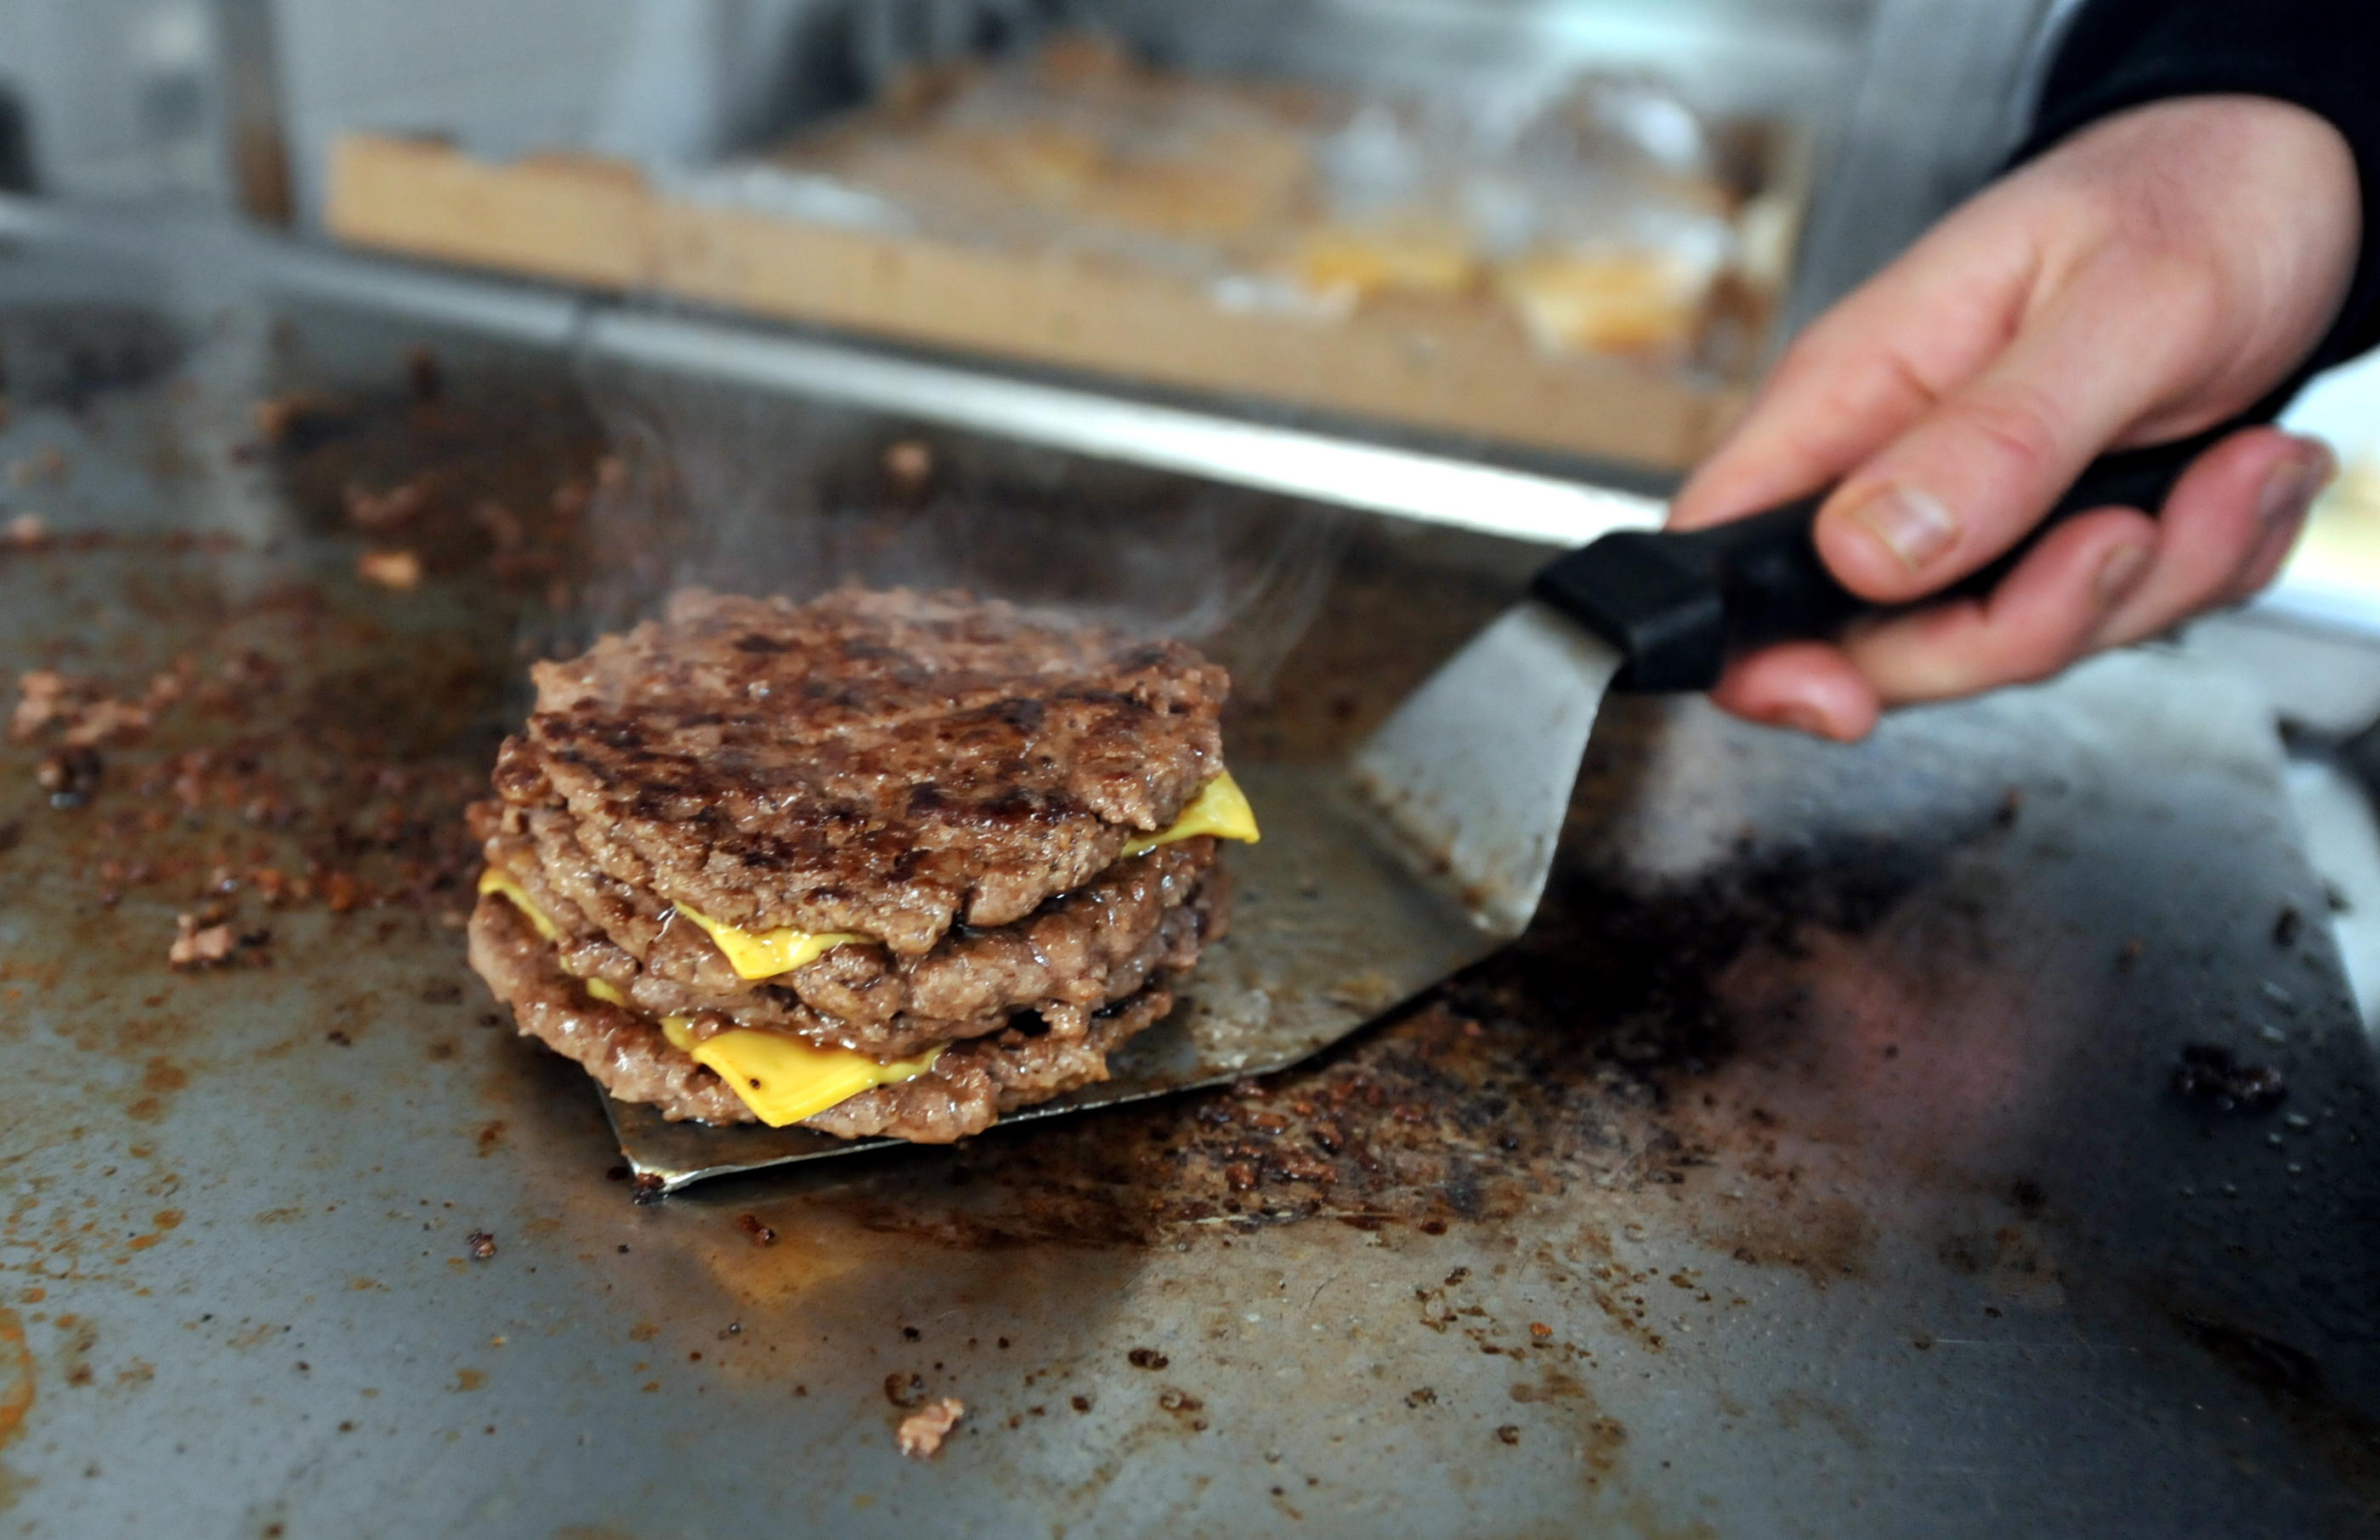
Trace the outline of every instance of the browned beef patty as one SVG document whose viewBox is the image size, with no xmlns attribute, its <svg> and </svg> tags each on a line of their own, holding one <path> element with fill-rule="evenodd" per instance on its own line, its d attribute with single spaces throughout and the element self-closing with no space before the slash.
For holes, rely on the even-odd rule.
<svg viewBox="0 0 2380 1540">
<path fill-rule="evenodd" d="M 1187 648 L 1046 619 L 964 595 L 852 590 L 800 604 L 688 591 L 674 599 L 665 620 L 602 639 L 578 659 L 536 666 L 537 704 L 524 734 L 504 745 L 495 778 L 500 795 L 524 809 L 564 802 L 587 856 L 613 879 L 739 926 L 859 932 L 905 955 L 926 952 L 953 924 L 1002 927 L 1109 867 L 1133 833 L 1161 829 L 1222 765 L 1218 721 L 1228 675 Z"/>
<path fill-rule="evenodd" d="M 723 1122 L 754 1122 L 751 1113 L 718 1076 L 670 1044 L 653 1019 L 592 999 L 562 968 L 556 952 L 509 902 L 492 895 L 481 898 L 468 923 L 471 964 L 515 1013 L 519 1029 L 577 1062 L 615 1097 L 655 1105 L 666 1119 Z M 900 1085 L 874 1088 L 806 1121 L 806 1125 L 845 1137 L 888 1136 L 929 1143 L 950 1142 L 990 1126 L 1000 1114 L 1106 1078 L 1108 1054 L 1172 1009 L 1171 974 L 1093 1015 L 1083 1037 L 1068 1039 L 1012 1030 L 961 1044 L 942 1053 L 928 1073 Z"/>
<path fill-rule="evenodd" d="M 720 1013 L 738 1025 L 789 1032 L 816 1042 L 890 1057 L 1000 1030 L 1017 1011 L 1032 1011 L 1062 1037 L 1080 1037 L 1091 1012 L 1138 989 L 1156 970 L 1188 968 L 1228 925 L 1228 889 L 1211 838 L 1184 841 L 1120 863 L 1087 886 L 1058 896 L 1011 926 L 949 932 L 927 953 L 907 958 L 873 945 L 848 944 L 781 978 L 752 983 L 738 976 L 705 933 L 649 895 L 612 880 L 583 856 L 560 815 L 529 819 L 508 807 L 497 819 L 485 844 L 490 865 L 514 878 L 560 929 L 564 967 L 575 976 L 602 980 L 650 1015 Z"/>
</svg>

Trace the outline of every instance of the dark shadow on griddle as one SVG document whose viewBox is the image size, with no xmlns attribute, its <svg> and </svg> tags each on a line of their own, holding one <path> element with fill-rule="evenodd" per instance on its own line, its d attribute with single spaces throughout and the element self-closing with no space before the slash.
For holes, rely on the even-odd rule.
<svg viewBox="0 0 2380 1540">
<path fill-rule="evenodd" d="M 133 389 L 158 379 L 178 366 L 189 352 L 189 338 L 161 312 L 122 304 L 59 299 L 49 303 L 0 305 L 0 390 L 18 411 L 54 406 L 79 414 L 105 394 Z"/>
</svg>

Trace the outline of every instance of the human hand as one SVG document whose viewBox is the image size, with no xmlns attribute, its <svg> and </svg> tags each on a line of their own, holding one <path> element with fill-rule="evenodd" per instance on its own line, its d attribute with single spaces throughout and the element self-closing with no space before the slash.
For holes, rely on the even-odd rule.
<svg viewBox="0 0 2380 1540">
<path fill-rule="evenodd" d="M 1789 349 L 1742 422 L 1675 499 L 1670 526 L 1695 528 L 1785 502 L 1840 480 L 1815 526 L 1819 553 L 1846 588 L 1879 604 L 1905 605 L 1976 571 L 2019 543 L 2089 461 L 2104 452 L 2169 441 L 2204 430 L 2254 404 L 2298 366 L 2328 329 L 2352 277 L 2362 224 L 2353 153 L 2328 122 L 2290 103 L 2240 95 L 2160 102 L 2097 122 L 1986 189 L 1944 220 L 1898 261 L 1814 323 Z M 2271 581 L 2335 463 L 2322 443 L 2261 426 L 2224 437 L 2184 472 L 2155 520 L 2138 509 L 2092 509 L 2053 528 L 1990 593 L 1861 624 L 1836 641 L 1783 643 L 1734 661 L 1713 697 L 1736 714 L 1848 741 L 1866 734 L 1885 707 L 1960 696 L 2051 675 L 2089 652 L 2150 637 L 2201 611 L 2242 600 Z"/>
</svg>

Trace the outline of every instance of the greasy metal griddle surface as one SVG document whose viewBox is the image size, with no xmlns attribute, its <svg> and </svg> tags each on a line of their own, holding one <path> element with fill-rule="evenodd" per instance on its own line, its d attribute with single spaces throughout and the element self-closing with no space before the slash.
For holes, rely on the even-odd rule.
<svg viewBox="0 0 2380 1540">
<path fill-rule="evenodd" d="M 410 595 L 360 588 L 305 465 L 234 456 L 273 334 L 252 317 L 147 382 L 16 405 L 0 459 L 61 443 L 67 467 L 5 495 L 60 528 L 137 532 L 0 557 L 0 671 L 55 664 L 131 691 L 185 653 L 201 677 L 273 688 L 194 696 L 108 764 L 89 806 L 53 810 L 33 784 L 42 745 L 0 746 L 0 1056 L 11 1090 L 0 1146 L 0 1531 L 38 1534 L 613 1535 L 1255 1533 L 1386 1535 L 2367 1533 L 2380 1491 L 2374 1073 L 2280 797 L 2269 727 L 2224 678 L 2163 657 L 2113 659 L 2051 688 L 1896 719 L 1872 745 L 1834 750 L 1727 722 L 1696 705 L 1618 710 L 1597 741 L 1544 920 L 1521 945 L 1305 1069 L 1259 1084 L 1000 1131 L 957 1149 L 877 1152 L 634 1205 L 584 1076 L 512 1038 L 462 964 L 449 819 L 504 721 L 520 625 L 538 635 L 568 567 L 492 576 L 474 545 Z M 1249 746 L 1289 760 L 1356 733 L 1507 590 L 1422 543 L 1366 541 Z M 2168 1085 L 2180 1047 L 2203 1040 L 2284 1072 L 2289 1099 L 2263 1118 L 2182 1103 Z M 213 897 L 256 941 L 222 971 L 170 973 L 173 915 Z M 962 1397 L 969 1414 L 938 1461 L 901 1461 L 889 1431 L 917 1394 Z M 313 860 L 308 893 L 266 905 L 251 873 Z"/>
</svg>

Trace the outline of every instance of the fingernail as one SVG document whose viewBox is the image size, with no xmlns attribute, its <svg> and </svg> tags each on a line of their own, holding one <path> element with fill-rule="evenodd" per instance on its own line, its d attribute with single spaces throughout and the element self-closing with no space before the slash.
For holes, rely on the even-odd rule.
<svg viewBox="0 0 2380 1540">
<path fill-rule="evenodd" d="M 2108 552 L 2103 558 L 2095 579 L 2095 598 L 2101 612 L 2110 611 L 2131 594 L 2145 575 L 2152 554 L 2146 545 L 2134 543 L 2119 546 Z"/>
<path fill-rule="evenodd" d="M 1932 494 L 1912 487 L 1892 484 L 1877 490 L 1848 509 L 1847 515 L 1863 526 L 1911 569 L 1921 569 L 1949 552 L 1958 540 L 1959 525 L 1947 505 Z"/>
<path fill-rule="evenodd" d="M 2327 445 L 2318 441 L 2305 441 L 2304 451 L 2275 466 L 2259 495 L 2258 515 L 2267 527 L 2290 521 L 2302 515 L 2336 475 L 2337 461 Z"/>
</svg>

